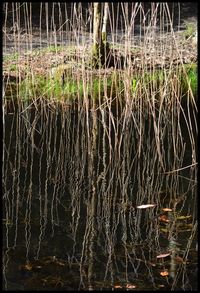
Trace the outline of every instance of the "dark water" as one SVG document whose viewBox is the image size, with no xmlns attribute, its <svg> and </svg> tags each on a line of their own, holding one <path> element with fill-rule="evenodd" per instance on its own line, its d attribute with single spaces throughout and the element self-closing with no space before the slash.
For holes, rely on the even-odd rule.
<svg viewBox="0 0 200 293">
<path fill-rule="evenodd" d="M 21 53 L 38 48 L 44 48 L 48 46 L 62 46 L 87 45 L 93 43 L 92 30 L 92 3 L 39 3 L 26 4 L 28 3 L 4 3 L 2 16 L 3 18 L 3 49 L 4 55 L 18 52 Z M 149 34 L 149 26 L 153 27 L 151 10 L 156 8 L 155 4 L 150 2 L 142 3 L 110 3 L 109 8 L 110 14 L 107 27 L 108 37 L 108 42 L 123 45 L 125 42 L 125 36 L 127 31 L 124 14 L 124 8 L 126 13 L 126 21 L 131 24 L 133 15 L 134 15 L 134 26 L 132 23 L 131 37 L 134 44 L 141 44 L 145 34 Z M 163 38 L 171 29 L 171 24 L 175 32 L 180 31 L 186 28 L 185 22 L 191 22 L 197 25 L 197 15 L 198 7 L 197 2 L 172 3 L 168 2 L 166 7 L 162 5 L 158 6 L 156 13 L 157 17 L 155 27 L 155 39 L 158 39 L 163 33 Z"/>
<path fill-rule="evenodd" d="M 197 169 L 193 161 L 195 148 L 191 146 L 191 133 L 188 129 L 183 117 L 178 110 L 165 112 L 160 118 L 160 145 L 155 134 L 155 123 L 148 109 L 142 111 L 128 107 L 122 107 L 118 102 L 115 106 L 108 103 L 103 106 L 89 107 L 74 103 L 54 104 L 44 100 L 30 105 L 17 106 L 14 112 L 12 106 L 8 104 L 5 108 L 3 174 L 3 289 L 8 290 L 66 290 L 87 289 L 108 290 L 120 288 L 131 290 L 197 290 L 197 206 L 196 190 L 197 180 Z M 142 209 L 136 207 L 146 204 L 154 204 L 155 206 Z M 195 128 L 192 123 L 193 136 L 196 137 Z M 172 211 L 162 211 L 169 207 Z M 185 168 L 176 172 L 169 171 Z M 158 257 L 163 254 L 167 256 Z"/>
</svg>

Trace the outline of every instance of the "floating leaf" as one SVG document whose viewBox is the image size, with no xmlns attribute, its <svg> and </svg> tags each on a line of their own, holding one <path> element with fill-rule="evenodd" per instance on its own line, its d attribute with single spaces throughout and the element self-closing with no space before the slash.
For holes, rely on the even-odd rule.
<svg viewBox="0 0 200 293">
<path fill-rule="evenodd" d="M 169 272 L 167 271 L 163 271 L 159 273 L 161 274 L 160 275 L 164 277 L 169 275 Z"/>
<path fill-rule="evenodd" d="M 184 262 L 184 259 L 182 257 L 178 256 L 176 256 L 175 259 L 177 262 L 182 263 Z"/>
<path fill-rule="evenodd" d="M 43 267 L 39 265 L 38 265 L 34 267 L 37 269 L 41 269 Z"/>
<path fill-rule="evenodd" d="M 167 254 L 161 254 L 155 257 L 158 258 L 164 258 L 170 255 L 170 253 L 165 253 Z"/>
<path fill-rule="evenodd" d="M 119 289 L 117 288 L 122 288 L 122 286 L 117 284 L 118 285 L 114 285 L 114 288 Z"/>
<path fill-rule="evenodd" d="M 172 211 L 172 209 L 170 208 L 163 208 L 162 210 L 166 212 Z"/>
<path fill-rule="evenodd" d="M 32 269 L 32 265 L 29 263 L 26 264 L 21 266 L 21 269 L 25 271 L 31 271 Z"/>
<path fill-rule="evenodd" d="M 169 231 L 169 229 L 165 228 L 161 228 L 160 230 L 161 232 L 168 233 Z"/>
<path fill-rule="evenodd" d="M 161 215 L 161 217 L 160 215 L 158 219 L 162 222 L 169 222 L 169 220 L 167 216 L 165 215 Z"/>
<path fill-rule="evenodd" d="M 149 261 L 148 264 L 154 267 L 156 266 L 156 264 Z"/>
<path fill-rule="evenodd" d="M 183 232 L 188 232 L 192 230 L 192 228 L 186 227 L 184 229 L 180 229 L 179 228 L 178 233 Z"/>
<path fill-rule="evenodd" d="M 157 205 L 155 204 L 148 204 L 144 205 L 141 205 L 136 207 L 136 208 L 141 209 L 145 209 L 150 207 L 154 207 Z"/>
<path fill-rule="evenodd" d="M 179 216 L 178 215 L 177 220 L 183 220 L 191 218 L 191 215 L 187 216 Z"/>
<path fill-rule="evenodd" d="M 137 288 L 136 287 L 136 286 L 132 284 L 128 284 L 127 283 L 126 288 L 131 289 Z"/>
</svg>

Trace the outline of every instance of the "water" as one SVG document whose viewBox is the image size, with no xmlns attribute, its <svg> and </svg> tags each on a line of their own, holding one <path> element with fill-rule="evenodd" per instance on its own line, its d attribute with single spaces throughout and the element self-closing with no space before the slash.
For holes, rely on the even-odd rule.
<svg viewBox="0 0 200 293">
<path fill-rule="evenodd" d="M 155 125 L 148 109 L 140 110 L 107 103 L 99 107 L 94 105 L 90 108 L 76 103 L 69 102 L 62 105 L 41 100 L 30 105 L 15 105 L 15 111 L 9 104 L 5 107 L 3 179 L 3 289 L 8 290 L 86 290 L 90 289 L 105 290 L 117 289 L 138 290 L 197 290 L 197 257 L 196 244 L 197 230 L 196 203 L 197 167 L 192 160 L 194 152 L 184 118 L 176 112 L 168 111 L 160 117 L 160 145 L 155 135 Z M 149 203 L 156 206 L 142 209 L 136 207 Z M 186 167 L 176 172 L 169 171 Z M 169 207 L 172 211 L 162 211 Z M 195 127 L 192 134 L 196 137 Z"/>
<path fill-rule="evenodd" d="M 39 49 L 51 46 L 72 46 L 93 44 L 91 17 L 92 11 L 91 3 L 73 4 L 75 3 L 48 3 L 50 4 L 32 3 L 30 6 L 25 3 L 16 5 L 5 3 L 3 7 L 3 56 L 15 53 L 23 53 L 29 50 Z M 143 42 L 144 34 L 149 34 L 150 38 L 152 28 L 155 39 L 164 38 L 171 29 L 171 24 L 175 32 L 185 30 L 185 22 L 197 23 L 197 2 L 191 3 L 187 2 L 185 3 L 168 3 L 168 7 L 170 12 L 170 18 L 167 12 L 163 12 L 162 4 L 158 9 L 157 13 L 163 16 L 157 18 L 156 25 L 150 25 L 150 12 L 152 8 L 152 3 L 135 4 L 135 10 L 133 12 L 134 4 L 128 3 L 127 16 L 133 27 L 129 36 L 129 41 L 138 46 Z M 116 5 L 109 5 L 111 15 L 115 15 L 110 23 L 110 19 L 108 22 L 108 42 L 112 45 L 124 45 L 126 37 L 125 22 L 122 16 L 123 15 L 121 2 Z M 134 14 L 134 26 L 131 20 Z M 118 19 L 118 23 L 114 24 L 112 22 Z"/>
</svg>

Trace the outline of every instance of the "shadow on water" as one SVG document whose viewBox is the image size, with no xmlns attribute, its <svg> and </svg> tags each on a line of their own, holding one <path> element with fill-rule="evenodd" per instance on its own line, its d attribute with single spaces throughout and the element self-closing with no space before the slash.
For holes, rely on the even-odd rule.
<svg viewBox="0 0 200 293">
<path fill-rule="evenodd" d="M 197 267 L 196 234 L 197 230 L 196 201 L 197 170 L 192 160 L 192 147 L 188 129 L 183 116 L 180 121 L 179 112 L 166 111 L 159 119 L 160 134 L 159 145 L 155 133 L 155 121 L 148 110 L 143 112 L 131 109 L 127 105 L 123 108 L 107 103 L 89 109 L 85 106 L 81 107 L 73 103 L 61 105 L 51 104 L 44 100 L 25 107 L 20 105 L 13 111 L 8 105 L 5 115 L 4 135 L 3 186 L 4 195 L 3 202 L 4 235 L 3 242 L 4 249 L 3 266 L 3 285 L 5 290 L 61 290 L 80 289 L 84 290 L 120 288 L 143 290 L 197 290 Z M 145 204 L 154 205 L 143 209 L 137 207 Z M 179 123 L 174 124 L 175 117 Z"/>
</svg>

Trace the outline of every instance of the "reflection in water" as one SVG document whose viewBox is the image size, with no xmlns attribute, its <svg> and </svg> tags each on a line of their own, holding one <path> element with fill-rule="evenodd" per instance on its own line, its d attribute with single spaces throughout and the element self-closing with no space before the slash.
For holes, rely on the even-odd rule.
<svg viewBox="0 0 200 293">
<path fill-rule="evenodd" d="M 181 118 L 182 114 L 180 106 L 175 100 L 171 111 L 156 112 L 156 108 L 151 108 L 139 101 L 139 110 L 130 102 L 123 107 L 117 102 L 115 106 L 109 101 L 99 106 L 94 102 L 92 106 L 85 104 L 77 106 L 76 103 L 59 105 L 44 100 L 27 106 L 19 105 L 15 112 L 11 111 L 9 105 L 6 107 L 4 133 L 3 187 L 4 191 L 4 254 L 3 265 L 4 285 L 6 289 L 29 289 L 40 288 L 87 289 L 135 286 L 140 289 L 178 288 L 187 289 L 195 288 L 196 284 L 195 266 L 196 210 L 196 190 L 197 178 L 195 160 L 195 130 Z M 156 204 L 154 208 L 137 209 L 137 205 Z M 156 255 L 169 252 L 169 256 L 157 259 Z M 171 208 L 168 213 L 162 208 Z M 188 165 L 192 166 L 179 170 Z M 164 271 L 166 276 L 161 276 Z"/>
</svg>

